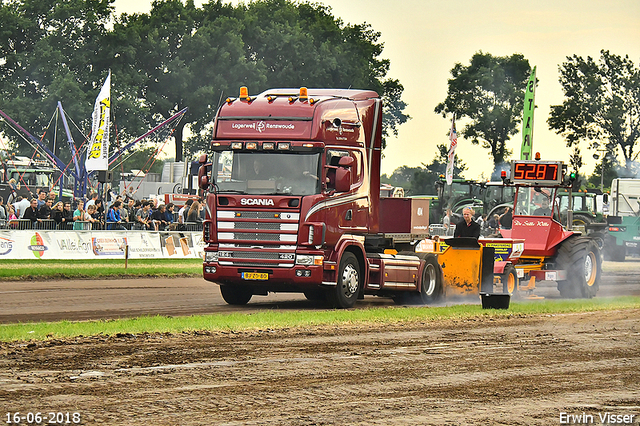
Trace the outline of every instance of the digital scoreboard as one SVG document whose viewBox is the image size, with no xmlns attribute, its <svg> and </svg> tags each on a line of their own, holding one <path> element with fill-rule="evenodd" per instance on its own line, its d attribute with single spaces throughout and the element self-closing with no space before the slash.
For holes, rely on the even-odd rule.
<svg viewBox="0 0 640 426">
<path fill-rule="evenodd" d="M 526 160 L 512 160 L 511 165 L 511 176 L 510 180 L 514 183 L 529 184 L 544 186 L 548 186 L 561 185 L 563 181 L 563 161 L 548 161 Z"/>
</svg>

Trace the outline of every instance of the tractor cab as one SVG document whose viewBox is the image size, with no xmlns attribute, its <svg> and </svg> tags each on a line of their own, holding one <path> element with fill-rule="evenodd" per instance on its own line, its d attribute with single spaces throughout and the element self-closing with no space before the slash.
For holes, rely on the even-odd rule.
<svg viewBox="0 0 640 426">
<path fill-rule="evenodd" d="M 546 187 L 517 184 L 514 205 L 514 210 L 511 230 L 501 230 L 501 234 L 506 237 L 525 240 L 525 254 L 536 256 L 552 256 L 558 244 L 574 234 L 574 232 L 565 230 L 558 220 L 560 216 L 559 203 L 557 196 L 558 187 Z"/>
</svg>

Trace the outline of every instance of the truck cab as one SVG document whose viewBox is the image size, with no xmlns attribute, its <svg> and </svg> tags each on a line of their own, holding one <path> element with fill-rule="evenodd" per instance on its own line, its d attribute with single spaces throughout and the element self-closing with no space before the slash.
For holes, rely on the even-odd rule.
<svg viewBox="0 0 640 426">
<path fill-rule="evenodd" d="M 318 89 L 273 89 L 256 96 L 249 96 L 245 87 L 239 97 L 227 99 L 216 116 L 210 157 L 201 159 L 200 188 L 211 190 L 206 198 L 204 278 L 220 284 L 223 297 L 230 304 L 245 304 L 255 294 L 279 291 L 304 292 L 310 299 L 328 293 L 336 307 L 350 307 L 362 291 L 368 269 L 365 259 L 365 238 L 379 232 L 378 212 L 380 196 L 380 157 L 382 126 L 381 101 L 375 92 L 362 90 Z"/>
</svg>

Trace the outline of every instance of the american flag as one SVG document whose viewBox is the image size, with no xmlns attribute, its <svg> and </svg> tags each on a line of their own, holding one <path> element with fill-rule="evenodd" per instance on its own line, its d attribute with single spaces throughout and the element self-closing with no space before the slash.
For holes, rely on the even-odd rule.
<svg viewBox="0 0 640 426">
<path fill-rule="evenodd" d="M 448 153 L 448 161 L 446 171 L 446 180 L 447 184 L 451 185 L 452 184 L 454 164 L 455 152 L 457 145 L 457 134 L 455 126 L 455 112 L 452 119 L 451 129 L 449 137 L 450 145 Z"/>
</svg>

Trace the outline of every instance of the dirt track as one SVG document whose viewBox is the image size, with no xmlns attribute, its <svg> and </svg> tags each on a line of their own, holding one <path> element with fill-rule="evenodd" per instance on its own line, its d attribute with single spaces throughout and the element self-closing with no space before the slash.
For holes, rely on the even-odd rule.
<svg viewBox="0 0 640 426">
<path fill-rule="evenodd" d="M 10 281 L 0 283 L 0 323 L 6 323 L 69 320 L 108 319 L 146 315 L 187 315 L 232 312 L 250 313 L 259 310 L 269 310 L 324 309 L 322 305 L 310 302 L 301 294 L 278 293 L 267 296 L 254 296 L 248 306 L 230 306 L 223 301 L 218 286 L 200 278 L 174 278 L 90 280 L 26 281 Z M 640 295 L 640 259 L 635 258 L 622 262 L 604 262 L 602 282 L 597 297 Z M 560 295 L 554 282 L 539 282 L 535 294 L 550 299 L 558 299 Z M 394 306 L 391 299 L 368 296 L 356 304 L 356 308 Z M 478 297 L 464 302 L 480 304 Z M 459 302 L 446 300 L 446 305 Z"/>
<path fill-rule="evenodd" d="M 640 314 L 638 310 L 491 320 L 461 321 L 415 324 L 382 329 L 377 326 L 253 332 L 236 334 L 162 335 L 83 338 L 34 344 L 5 344 L 0 347 L 0 399 L 5 412 L 79 412 L 84 424 L 173 425 L 323 425 L 419 425 L 560 425 L 560 412 L 594 415 L 606 413 L 634 415 L 634 425 L 640 416 Z"/>
<path fill-rule="evenodd" d="M 561 425 L 561 413 L 593 416 L 593 421 L 573 424 L 600 424 L 599 414 L 634 415 L 632 424 L 640 425 L 640 310 L 619 311 L 549 316 L 518 317 L 496 320 L 443 321 L 389 326 L 351 326 L 237 333 L 207 333 L 79 338 L 31 343 L 0 344 L 0 415 L 6 424 L 8 413 L 45 413 L 44 425 L 49 412 L 80 413 L 82 424 L 139 425 Z M 247 312 L 264 309 L 310 309 L 309 302 L 296 295 L 273 295 L 242 308 L 227 307 L 219 298 L 219 292 L 203 281 L 173 287 L 161 282 L 45 283 L 2 283 L 5 322 L 21 315 L 112 317 L 133 315 L 154 307 L 149 313 L 219 312 L 231 309 Z M 638 263 L 609 265 L 609 274 L 598 296 L 638 294 Z M 357 306 L 383 306 L 391 303 L 380 298 L 367 298 Z M 558 298 L 554 285 L 540 286 L 540 292 L 551 298 Z M 12 302 L 23 301 L 22 312 Z"/>
</svg>

